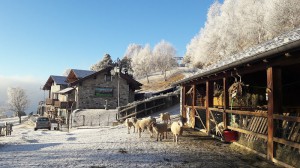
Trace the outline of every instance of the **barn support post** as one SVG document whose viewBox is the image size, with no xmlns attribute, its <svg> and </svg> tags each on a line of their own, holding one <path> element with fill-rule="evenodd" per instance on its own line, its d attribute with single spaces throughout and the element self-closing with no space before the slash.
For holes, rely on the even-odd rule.
<svg viewBox="0 0 300 168">
<path fill-rule="evenodd" d="M 267 159 L 271 160 L 272 161 L 274 157 L 274 131 L 275 125 L 274 121 L 273 114 L 278 114 L 282 113 L 282 76 L 281 69 L 277 67 L 269 67 L 267 70 L 267 84 L 268 104 L 268 115 L 267 113 L 268 121 L 268 125 L 267 154 Z"/>
<path fill-rule="evenodd" d="M 193 84 L 192 86 L 193 90 L 192 99 L 192 106 L 191 117 L 192 121 L 193 121 L 191 126 L 193 127 L 191 128 L 195 128 L 195 115 L 196 111 L 195 113 L 196 108 L 195 110 L 196 102 L 196 84 Z"/>
<path fill-rule="evenodd" d="M 213 87 L 214 89 L 213 82 L 211 81 L 206 81 L 206 129 L 208 130 L 206 130 L 209 135 L 210 127 L 210 112 L 209 107 L 212 107 L 213 105 Z"/>
<path fill-rule="evenodd" d="M 182 88 L 181 91 L 182 92 L 181 95 L 182 95 L 181 98 L 181 114 L 183 118 L 187 118 L 186 114 L 186 110 L 185 106 L 186 102 L 186 88 L 183 84 L 181 87 Z"/>
<path fill-rule="evenodd" d="M 229 106 L 229 97 L 228 93 L 229 85 L 227 78 L 223 78 L 223 109 L 224 107 L 223 117 L 224 129 L 227 129 L 227 122 L 228 124 L 227 117 L 227 113 L 225 112 L 226 110 Z"/>
</svg>

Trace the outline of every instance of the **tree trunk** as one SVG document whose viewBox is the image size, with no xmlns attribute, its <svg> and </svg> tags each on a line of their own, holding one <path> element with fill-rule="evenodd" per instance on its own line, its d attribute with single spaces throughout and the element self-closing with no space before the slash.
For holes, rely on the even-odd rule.
<svg viewBox="0 0 300 168">
<path fill-rule="evenodd" d="M 147 83 L 149 84 L 149 80 L 148 75 L 146 75 L 147 79 Z"/>
<path fill-rule="evenodd" d="M 21 123 L 21 114 L 22 113 L 18 112 L 19 122 L 20 125 Z"/>
</svg>

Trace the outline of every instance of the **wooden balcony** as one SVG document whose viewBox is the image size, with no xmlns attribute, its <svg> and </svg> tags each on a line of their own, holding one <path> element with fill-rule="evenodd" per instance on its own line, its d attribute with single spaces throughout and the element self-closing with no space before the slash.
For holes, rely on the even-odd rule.
<svg viewBox="0 0 300 168">
<path fill-rule="evenodd" d="M 70 109 L 72 105 L 73 101 L 55 101 L 54 106 L 54 107 L 64 109 Z"/>
<path fill-rule="evenodd" d="M 55 101 L 59 100 L 58 99 L 54 99 L 48 98 L 46 100 L 46 105 L 54 105 Z"/>
</svg>

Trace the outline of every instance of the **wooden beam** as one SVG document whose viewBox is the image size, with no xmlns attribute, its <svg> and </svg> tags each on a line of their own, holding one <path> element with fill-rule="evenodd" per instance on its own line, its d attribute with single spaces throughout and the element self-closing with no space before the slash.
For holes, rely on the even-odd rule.
<svg viewBox="0 0 300 168">
<path fill-rule="evenodd" d="M 274 133 L 273 129 L 274 127 L 273 115 L 274 107 L 274 96 L 272 92 L 271 92 L 269 93 L 268 94 L 268 129 L 267 146 L 267 159 L 272 160 L 274 157 L 274 145 L 273 141 Z M 272 91 L 273 87 L 273 69 L 272 67 L 267 69 L 267 87 Z"/>
<path fill-rule="evenodd" d="M 196 109 L 206 110 L 206 107 L 202 106 L 195 106 L 195 110 Z"/>
<path fill-rule="evenodd" d="M 274 136 L 274 123 L 273 114 L 282 114 L 282 103 L 281 99 L 282 95 L 282 88 L 281 81 L 282 83 L 281 76 L 281 69 L 276 67 L 271 67 L 267 69 L 267 80 L 268 100 L 268 114 L 267 112 L 268 119 L 268 130 L 267 149 L 267 157 L 269 160 L 273 160 L 274 156 L 274 144 L 273 140 Z"/>
<path fill-rule="evenodd" d="M 210 112 L 209 107 L 212 107 L 213 105 L 213 90 L 214 92 L 213 87 L 214 89 L 213 82 L 211 81 L 206 81 L 206 123 L 207 133 L 209 133 L 210 129 Z"/>
<path fill-rule="evenodd" d="M 275 119 L 288 121 L 293 122 L 299 122 L 300 124 L 300 117 L 290 116 L 285 116 L 277 114 L 274 114 L 273 117 Z"/>
<path fill-rule="evenodd" d="M 122 112 L 127 111 L 131 109 L 135 108 L 135 106 L 130 106 L 130 107 L 120 110 L 119 113 L 124 113 Z"/>
<path fill-rule="evenodd" d="M 300 149 L 300 143 L 296 142 L 289 141 L 282 138 L 280 138 L 274 137 L 273 140 L 274 138 L 274 142 L 280 143 L 286 145 L 299 149 Z"/>
<path fill-rule="evenodd" d="M 227 127 L 231 130 L 232 130 L 242 133 L 250 135 L 256 136 L 265 140 L 267 140 L 267 136 L 259 133 L 257 133 L 243 129 L 230 126 Z"/>
<path fill-rule="evenodd" d="M 193 90 L 192 88 L 193 91 L 192 92 L 192 102 L 193 110 L 195 105 L 196 107 L 196 85 L 194 85 L 196 84 L 192 85 Z"/>
<path fill-rule="evenodd" d="M 194 83 L 192 86 L 193 90 L 192 95 L 192 107 L 193 107 L 191 112 L 191 116 L 190 116 L 192 123 L 191 122 L 191 127 L 194 128 L 195 126 L 195 118 L 196 114 L 195 116 L 196 111 L 195 113 L 196 108 L 195 110 L 196 100 L 196 86 Z"/>
<path fill-rule="evenodd" d="M 181 101 L 182 105 L 181 103 L 182 107 L 181 112 L 183 114 L 181 114 L 183 118 L 187 118 L 186 114 L 186 110 L 185 106 L 186 102 L 186 86 L 182 86 L 182 95 L 181 93 L 182 103 Z"/>
<path fill-rule="evenodd" d="M 214 108 L 209 108 L 210 111 L 216 111 L 214 112 L 224 113 L 224 109 Z"/>
<path fill-rule="evenodd" d="M 267 119 L 267 113 L 265 112 L 259 112 L 247 111 L 233 110 L 225 110 L 225 113 L 229 113 L 241 115 L 255 116 L 258 117 L 266 117 Z"/>
</svg>

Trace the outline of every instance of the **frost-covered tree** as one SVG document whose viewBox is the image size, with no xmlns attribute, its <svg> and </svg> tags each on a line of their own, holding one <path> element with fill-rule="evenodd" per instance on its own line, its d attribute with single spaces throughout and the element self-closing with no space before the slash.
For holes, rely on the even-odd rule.
<svg viewBox="0 0 300 168">
<path fill-rule="evenodd" d="M 131 65 L 132 65 L 132 58 L 136 56 L 143 48 L 141 45 L 132 43 L 133 44 L 129 44 L 121 61 L 121 65 L 123 72 L 126 69 L 128 72 L 132 74 L 133 73 L 133 69 Z"/>
<path fill-rule="evenodd" d="M 71 70 L 72 69 L 66 69 L 65 71 L 64 69 L 63 76 L 68 76 Z"/>
<path fill-rule="evenodd" d="M 125 57 L 130 58 L 132 57 L 141 51 L 142 48 L 143 50 L 143 47 L 141 45 L 132 43 L 133 44 L 129 44 L 126 51 L 124 55 L 124 59 Z"/>
<path fill-rule="evenodd" d="M 149 44 L 146 44 L 145 47 L 138 52 L 133 55 L 132 58 L 132 63 L 131 63 L 133 71 L 135 76 L 145 76 L 147 79 L 148 84 L 149 82 L 149 76 L 150 74 L 153 70 L 152 54 L 151 49 Z"/>
<path fill-rule="evenodd" d="M 128 57 L 126 56 L 122 58 L 120 62 L 120 67 L 122 72 L 124 73 L 128 73 L 132 74 L 133 70 L 131 64 L 132 61 L 130 60 L 132 60 L 131 57 Z"/>
<path fill-rule="evenodd" d="M 300 27 L 300 17 L 298 17 L 300 13 L 300 0 L 249 0 L 245 1 L 237 0 L 224 0 L 223 5 L 217 1 L 210 6 L 207 15 L 207 20 L 204 27 L 199 32 L 191 41 L 187 46 L 187 51 L 185 56 L 194 66 L 199 64 L 206 66 L 213 64 L 220 60 L 225 59 L 248 48 L 263 42 L 279 35 L 279 34 L 295 28 Z"/>
<path fill-rule="evenodd" d="M 29 104 L 29 100 L 26 94 L 25 90 L 24 90 L 21 88 L 8 88 L 7 92 L 8 98 L 8 104 L 9 110 L 13 111 L 15 114 L 15 115 L 19 117 L 19 123 L 21 123 L 21 116 L 25 114 L 25 111 Z"/>
<path fill-rule="evenodd" d="M 216 59 L 218 58 L 214 58 L 219 56 L 219 54 L 216 54 L 215 49 L 220 45 L 222 45 L 218 43 L 220 40 L 218 36 L 220 32 L 216 31 L 211 31 L 217 29 L 218 24 L 221 13 L 221 5 L 217 0 L 216 2 L 212 4 L 208 12 L 207 16 L 207 20 L 204 28 L 200 29 L 199 33 L 195 36 L 187 46 L 187 51 L 185 55 L 190 57 L 190 62 L 195 66 L 199 61 L 203 64 L 208 65 Z"/>
<path fill-rule="evenodd" d="M 0 106 L 0 116 L 4 116 L 6 111 L 7 111 L 6 107 L 2 106 Z"/>
<path fill-rule="evenodd" d="M 275 0 L 269 1 L 265 0 L 265 6 L 266 6 L 265 10 L 267 11 L 265 14 L 265 22 L 268 32 L 268 36 L 271 38 L 277 36 L 283 32 L 284 32 L 300 27 L 300 16 L 299 18 L 300 12 L 300 1 L 298 0 Z"/>
<path fill-rule="evenodd" d="M 162 40 L 154 47 L 153 52 L 153 61 L 155 64 L 156 69 L 164 74 L 164 78 L 166 82 L 167 79 L 166 72 L 177 66 L 177 63 L 174 57 L 176 57 L 176 50 L 171 43 L 167 42 L 164 40 Z"/>
<path fill-rule="evenodd" d="M 95 71 L 99 71 L 103 69 L 108 67 L 113 66 L 113 62 L 110 55 L 109 54 L 105 54 L 102 60 L 95 64 L 90 67 L 90 70 Z"/>
</svg>

